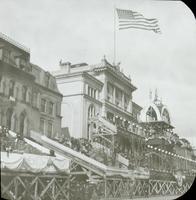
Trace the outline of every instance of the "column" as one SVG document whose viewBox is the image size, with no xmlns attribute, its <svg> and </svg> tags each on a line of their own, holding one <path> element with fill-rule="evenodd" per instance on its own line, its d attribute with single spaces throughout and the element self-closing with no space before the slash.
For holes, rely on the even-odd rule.
<svg viewBox="0 0 196 200">
<path fill-rule="evenodd" d="M 113 86 L 114 90 L 113 91 L 113 102 L 115 105 L 116 101 L 116 88 L 117 87 Z"/>
<path fill-rule="evenodd" d="M 130 98 L 128 108 L 128 110 L 131 114 L 132 112 L 132 99 Z"/>
<path fill-rule="evenodd" d="M 125 95 L 123 91 L 122 92 L 122 107 L 124 110 L 125 102 Z"/>
<path fill-rule="evenodd" d="M 104 91 L 104 100 L 108 99 L 107 98 L 107 86 L 108 82 L 106 76 L 105 78 Z"/>
</svg>

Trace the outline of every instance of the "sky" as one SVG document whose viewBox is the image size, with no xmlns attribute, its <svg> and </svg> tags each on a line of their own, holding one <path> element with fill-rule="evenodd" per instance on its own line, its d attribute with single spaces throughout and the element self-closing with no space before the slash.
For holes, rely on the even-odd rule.
<svg viewBox="0 0 196 200">
<path fill-rule="evenodd" d="M 60 60 L 74 64 L 84 62 L 91 64 L 99 63 L 105 54 L 108 61 L 112 63 L 114 58 L 114 29 L 116 32 L 116 62 L 121 62 L 121 68 L 126 75 L 130 75 L 133 83 L 138 89 L 133 95 L 134 101 L 144 108 L 149 101 L 149 90 L 153 91 L 158 90 L 158 95 L 167 106 L 171 116 L 172 124 L 176 127 L 174 131 L 181 137 L 185 137 L 196 147 L 196 65 L 196 58 L 195 54 L 196 50 L 196 21 L 192 12 L 183 2 L 177 1 L 135 0 L 36 0 L 32 1 L 24 0 L 0 0 L 0 31 L 22 44 L 30 48 L 31 52 L 31 62 L 38 65 L 44 69 L 50 71 L 58 70 Z M 117 30 L 118 21 L 114 14 L 114 7 L 124 9 L 130 9 L 142 14 L 147 18 L 157 18 L 162 34 L 157 34 L 152 31 L 136 30 L 138 29 Z"/>
</svg>

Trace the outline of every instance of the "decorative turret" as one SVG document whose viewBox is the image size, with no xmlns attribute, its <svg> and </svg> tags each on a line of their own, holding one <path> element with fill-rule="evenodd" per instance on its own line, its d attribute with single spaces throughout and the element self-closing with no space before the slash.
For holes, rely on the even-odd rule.
<svg viewBox="0 0 196 200">
<path fill-rule="evenodd" d="M 141 115 L 141 120 L 144 122 L 156 122 L 163 121 L 168 124 L 171 124 L 171 121 L 169 112 L 167 108 L 158 97 L 158 94 L 157 89 L 155 90 L 154 99 L 152 99 L 152 92 L 150 89 L 149 96 L 149 100 L 150 100 L 147 106 L 142 110 Z"/>
<path fill-rule="evenodd" d="M 101 62 L 102 66 L 106 66 L 107 64 L 106 56 L 104 55 L 102 59 L 101 58 Z"/>
</svg>

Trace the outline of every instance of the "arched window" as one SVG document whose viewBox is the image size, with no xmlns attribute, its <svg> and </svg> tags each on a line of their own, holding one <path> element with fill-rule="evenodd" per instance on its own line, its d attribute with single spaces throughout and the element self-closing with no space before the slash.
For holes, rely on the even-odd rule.
<svg viewBox="0 0 196 200">
<path fill-rule="evenodd" d="M 11 129 L 11 124 L 12 120 L 13 110 L 10 108 L 9 107 L 6 113 L 6 126 L 9 128 L 7 129 Z"/>
<path fill-rule="evenodd" d="M 2 91 L 2 75 L 0 75 L 0 94 Z"/>
<path fill-rule="evenodd" d="M 13 114 L 11 120 L 11 129 L 12 131 L 16 131 L 17 129 L 17 118 L 16 114 Z"/>
<path fill-rule="evenodd" d="M 170 124 L 170 117 L 168 112 L 167 109 L 164 109 L 163 113 L 162 114 L 162 118 L 166 123 Z"/>
<path fill-rule="evenodd" d="M 7 95 L 6 90 L 6 81 L 4 80 L 2 84 L 2 91 L 4 95 Z"/>
<path fill-rule="evenodd" d="M 157 121 L 157 115 L 153 107 L 150 106 L 146 114 L 147 119 L 148 123 L 150 121 Z"/>
<path fill-rule="evenodd" d="M 3 120 L 4 114 L 2 110 L 0 110 L 0 125 L 3 125 Z"/>
<path fill-rule="evenodd" d="M 88 118 L 94 117 L 95 115 L 95 106 L 92 104 L 91 104 L 88 109 Z"/>
<path fill-rule="evenodd" d="M 21 136 L 23 136 L 27 134 L 27 116 L 25 111 L 24 111 L 20 114 L 19 121 L 19 132 Z"/>
<path fill-rule="evenodd" d="M 18 85 L 16 88 L 15 96 L 17 100 L 21 99 L 19 97 L 19 93 L 20 91 Z"/>
</svg>

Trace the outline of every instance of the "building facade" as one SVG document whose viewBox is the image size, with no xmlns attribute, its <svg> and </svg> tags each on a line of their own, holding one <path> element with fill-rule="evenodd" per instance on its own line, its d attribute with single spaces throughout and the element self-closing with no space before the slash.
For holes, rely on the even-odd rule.
<svg viewBox="0 0 196 200">
<path fill-rule="evenodd" d="M 89 119 L 95 116 L 100 116 L 108 120 L 113 124 L 118 118 L 125 121 L 138 121 L 138 117 L 142 108 L 134 102 L 133 103 L 132 94 L 137 88 L 132 84 L 131 79 L 126 76 L 120 70 L 120 66 L 114 66 L 107 61 L 105 56 L 98 65 L 89 65 L 84 63 L 73 65 L 70 63 L 60 63 L 60 70 L 53 72 L 53 74 L 56 78 L 59 90 L 63 94 L 62 113 L 63 118 L 62 123 L 62 127 L 69 127 L 72 136 L 78 138 L 90 138 L 89 131 L 89 125 L 90 127 Z"/>
<path fill-rule="evenodd" d="M 93 142 L 91 144 L 101 144 L 101 148 L 105 147 L 108 157 L 119 162 L 114 163 L 107 162 L 108 165 L 114 165 L 122 167 L 130 168 L 147 167 L 154 172 L 154 170 L 160 174 L 162 170 L 168 173 L 175 170 L 190 170 L 194 168 L 193 151 L 188 141 L 179 138 L 178 134 L 174 133 L 174 128 L 172 125 L 170 113 L 167 108 L 158 98 L 156 93 L 155 98 L 143 109 L 133 101 L 133 92 L 137 89 L 132 83 L 131 79 L 124 74 L 118 65 L 112 65 L 104 57 L 99 64 L 91 65 L 84 63 L 73 65 L 69 62 L 65 63 L 60 62 L 60 70 L 53 72 L 57 82 L 60 91 L 63 95 L 62 112 L 63 119 L 62 126 L 69 127 L 70 135 L 76 138 L 85 138 Z M 92 119 L 100 117 L 102 122 Z M 116 131 L 111 131 L 105 126 L 112 127 L 111 129 Z M 111 158 L 115 155 L 115 159 Z"/>
<path fill-rule="evenodd" d="M 50 73 L 45 71 L 39 67 L 30 62 L 30 54 L 29 50 L 6 36 L 4 34 L 0 34 L 0 125 L 8 127 L 11 130 L 23 136 L 28 137 L 31 130 L 39 132 L 50 137 L 55 137 L 56 135 L 61 133 L 61 106 L 62 96 L 58 90 L 55 79 Z"/>
</svg>

